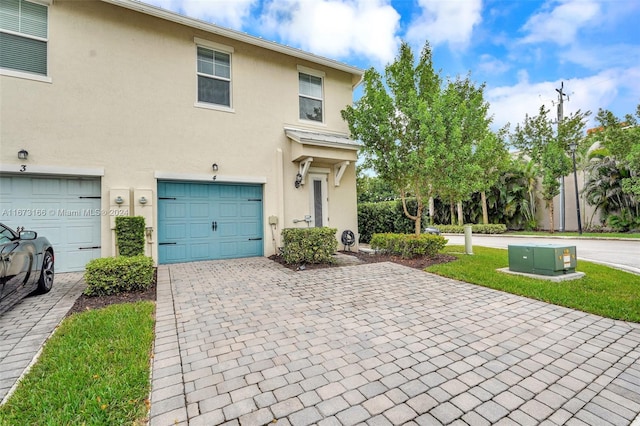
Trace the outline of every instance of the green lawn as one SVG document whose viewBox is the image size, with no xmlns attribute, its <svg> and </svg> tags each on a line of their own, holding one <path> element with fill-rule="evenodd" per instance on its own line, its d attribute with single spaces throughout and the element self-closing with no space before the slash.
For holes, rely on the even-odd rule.
<svg viewBox="0 0 640 426">
<path fill-rule="evenodd" d="M 552 234 L 547 231 L 511 231 L 504 234 L 505 235 L 515 235 L 555 237 L 559 236 L 568 237 L 577 237 L 600 238 L 619 238 L 640 239 L 640 233 L 623 233 L 609 232 L 605 233 L 589 232 L 585 232 L 581 235 L 577 232 L 555 232 Z"/>
<path fill-rule="evenodd" d="M 640 276 L 585 261 L 578 261 L 577 270 L 586 274 L 584 278 L 559 283 L 508 274 L 496 270 L 508 266 L 508 250 L 473 246 L 474 255 L 464 255 L 464 246 L 446 246 L 443 252 L 455 255 L 459 260 L 445 264 L 435 265 L 426 269 L 429 272 L 515 294 L 599 315 L 610 318 L 636 322 L 640 322 Z"/>
<path fill-rule="evenodd" d="M 145 424 L 146 420 L 150 387 L 150 357 L 154 332 L 154 302 L 140 302 L 114 305 L 101 309 L 75 314 L 64 320 L 58 330 L 47 343 L 38 361 L 24 378 L 15 392 L 6 404 L 0 408 L 0 425 L 130 425 Z"/>
</svg>

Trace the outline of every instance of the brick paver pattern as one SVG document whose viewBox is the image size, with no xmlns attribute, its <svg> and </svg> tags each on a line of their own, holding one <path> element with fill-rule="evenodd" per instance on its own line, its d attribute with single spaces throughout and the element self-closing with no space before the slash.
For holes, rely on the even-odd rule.
<svg viewBox="0 0 640 426">
<path fill-rule="evenodd" d="M 48 294 L 30 296 L 19 302 L 6 312 L 0 315 L 0 401 L 6 402 L 9 393 L 20 377 L 22 377 L 34 361 L 42 346 L 53 333 L 58 325 L 66 315 L 86 286 L 82 278 L 82 273 L 61 273 L 55 276 L 53 288 Z"/>
<path fill-rule="evenodd" d="M 397 425 L 403 424 L 536 425 L 630 425 L 640 412 L 640 325 L 609 319 L 433 275 L 391 263 L 383 263 L 293 272 L 263 257 L 160 266 L 159 270 L 157 317 L 150 418 L 151 426 L 179 424 L 202 425 L 228 424 L 261 425 L 274 422 L 279 425 Z"/>
</svg>

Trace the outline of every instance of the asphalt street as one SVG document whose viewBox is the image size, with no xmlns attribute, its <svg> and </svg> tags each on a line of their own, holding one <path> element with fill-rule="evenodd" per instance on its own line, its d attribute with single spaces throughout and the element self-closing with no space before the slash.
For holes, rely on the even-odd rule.
<svg viewBox="0 0 640 426">
<path fill-rule="evenodd" d="M 471 245 L 507 249 L 508 245 L 537 244 L 559 244 L 571 246 L 575 246 L 578 259 L 604 264 L 635 273 L 640 275 L 640 240 L 579 238 L 559 237 L 515 236 L 493 235 L 483 235 L 473 234 Z M 465 245 L 464 235 L 452 234 L 445 234 L 445 238 L 449 240 L 448 245 Z"/>
</svg>

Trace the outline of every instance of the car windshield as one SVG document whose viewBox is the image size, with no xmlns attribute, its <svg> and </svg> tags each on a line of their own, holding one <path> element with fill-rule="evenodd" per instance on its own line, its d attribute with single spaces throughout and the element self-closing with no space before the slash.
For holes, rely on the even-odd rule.
<svg viewBox="0 0 640 426">
<path fill-rule="evenodd" d="M 0 225 L 0 243 L 5 243 L 11 241 L 15 238 L 15 234 L 8 228 L 3 225 Z"/>
</svg>

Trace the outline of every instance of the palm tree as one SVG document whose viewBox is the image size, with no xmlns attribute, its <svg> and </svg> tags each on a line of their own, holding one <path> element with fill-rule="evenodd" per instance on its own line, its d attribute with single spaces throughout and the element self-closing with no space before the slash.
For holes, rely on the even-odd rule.
<svg viewBox="0 0 640 426">
<path fill-rule="evenodd" d="M 522 199 L 523 207 L 523 213 L 526 221 L 525 226 L 526 229 L 533 229 L 537 228 L 537 221 L 536 216 L 537 208 L 537 199 L 536 197 L 538 181 L 537 177 L 539 173 L 538 165 L 531 159 L 527 160 L 522 157 L 519 161 L 519 165 L 525 187 L 525 192 L 526 198 Z"/>
<path fill-rule="evenodd" d="M 638 205 L 633 196 L 627 193 L 623 192 L 621 183 L 622 179 L 630 175 L 630 171 L 626 168 L 621 166 L 616 159 L 608 155 L 599 158 L 599 155 L 592 155 L 592 159 L 586 170 L 588 177 L 583 192 L 585 194 L 587 203 L 596 207 L 588 223 L 591 223 L 597 211 L 601 211 L 604 221 L 611 215 L 618 212 L 628 212 L 634 217 L 638 217 Z"/>
</svg>

